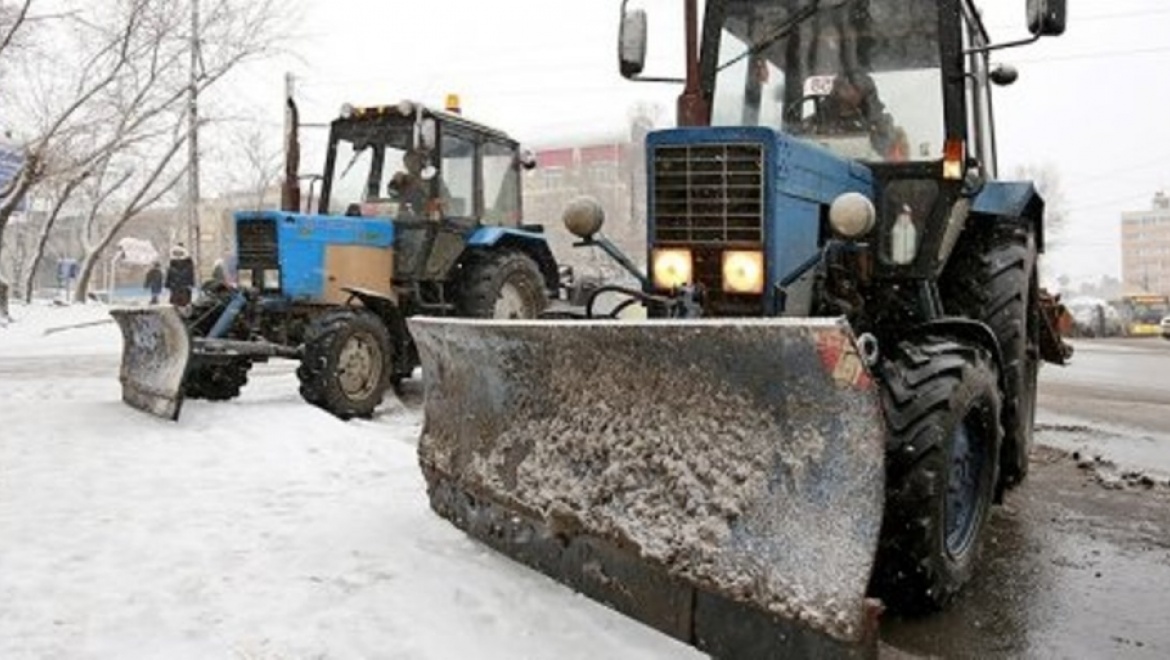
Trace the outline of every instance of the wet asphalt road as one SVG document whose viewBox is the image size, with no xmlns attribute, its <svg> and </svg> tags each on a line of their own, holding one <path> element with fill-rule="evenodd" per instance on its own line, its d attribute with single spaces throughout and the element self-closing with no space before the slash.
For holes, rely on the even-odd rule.
<svg viewBox="0 0 1170 660">
<path fill-rule="evenodd" d="M 889 618 L 882 627 L 882 657 L 1012 658 L 1170 658 L 1170 488 L 1160 476 L 1161 486 L 1104 486 L 1095 470 L 1081 469 L 1070 454 L 1043 447 L 1034 452 L 1031 476 L 993 513 L 977 576 L 947 611 L 914 622 Z M 1064 445 L 1069 434 L 1108 450 L 1110 442 L 1140 444 L 1143 451 L 1132 458 L 1170 461 L 1170 342 L 1158 339 L 1079 342 L 1072 366 L 1044 368 L 1041 376 L 1039 442 Z M 1076 424 L 1044 422 L 1052 417 L 1074 416 Z"/>
</svg>

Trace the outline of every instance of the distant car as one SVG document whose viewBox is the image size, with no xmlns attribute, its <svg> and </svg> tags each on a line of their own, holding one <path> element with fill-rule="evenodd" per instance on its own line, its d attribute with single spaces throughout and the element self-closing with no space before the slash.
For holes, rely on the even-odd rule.
<svg viewBox="0 0 1170 660">
<path fill-rule="evenodd" d="M 1124 323 L 1117 310 L 1105 301 L 1097 298 L 1081 297 L 1068 300 L 1065 304 L 1073 319 L 1073 326 L 1070 334 L 1075 337 L 1114 337 L 1124 334 Z"/>
<path fill-rule="evenodd" d="M 1170 314 L 1162 318 L 1160 322 L 1161 332 L 1162 337 L 1170 341 Z"/>
</svg>

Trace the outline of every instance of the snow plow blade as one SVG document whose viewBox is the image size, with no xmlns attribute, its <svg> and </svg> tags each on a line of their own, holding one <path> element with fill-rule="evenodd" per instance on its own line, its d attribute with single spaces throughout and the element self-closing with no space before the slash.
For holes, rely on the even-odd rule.
<svg viewBox="0 0 1170 660">
<path fill-rule="evenodd" d="M 865 596 L 878 542 L 884 495 L 884 427 L 879 397 L 846 322 L 832 319 L 649 321 L 495 321 L 415 318 L 408 321 L 422 360 L 426 392 L 424 422 L 418 450 L 432 508 L 473 537 L 587 595 L 718 658 L 811 657 L 876 657 L 879 604 Z"/>
<path fill-rule="evenodd" d="M 160 417 L 172 420 L 178 420 L 182 403 L 183 382 L 191 354 L 191 342 L 185 325 L 177 310 L 169 305 L 146 308 L 123 308 L 110 310 L 123 335 L 123 351 L 119 377 L 122 387 L 122 400 L 131 406 Z"/>
</svg>

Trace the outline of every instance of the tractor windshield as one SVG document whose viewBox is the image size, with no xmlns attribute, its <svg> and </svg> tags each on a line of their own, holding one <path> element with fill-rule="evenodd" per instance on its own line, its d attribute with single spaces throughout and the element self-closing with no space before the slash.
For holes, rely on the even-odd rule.
<svg viewBox="0 0 1170 660">
<path fill-rule="evenodd" d="M 385 116 L 369 119 L 340 120 L 334 124 L 331 148 L 333 152 L 332 169 L 327 174 L 330 178 L 329 195 L 324 213 L 332 214 L 396 216 L 405 211 L 414 210 L 421 215 L 422 211 L 406 207 L 412 202 L 410 191 L 392 182 L 401 181 L 413 175 L 419 187 L 420 194 L 430 184 L 417 177 L 419 164 L 425 165 L 425 157 L 420 164 L 407 157 L 413 143 L 413 122 L 404 118 L 399 124 Z"/>
<path fill-rule="evenodd" d="M 714 125 L 751 125 L 777 128 L 816 142 L 845 157 L 869 161 L 933 160 L 942 156 L 944 137 L 943 86 L 940 62 L 938 6 L 934 0 L 769 0 L 728 2 L 720 37 L 713 114 Z"/>
</svg>

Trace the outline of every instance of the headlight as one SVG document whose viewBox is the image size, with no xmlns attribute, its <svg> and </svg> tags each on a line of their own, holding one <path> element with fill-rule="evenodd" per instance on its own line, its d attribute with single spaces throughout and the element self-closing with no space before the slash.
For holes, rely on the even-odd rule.
<svg viewBox="0 0 1170 660">
<path fill-rule="evenodd" d="M 763 254 L 759 251 L 726 251 L 722 255 L 723 290 L 728 293 L 758 294 L 763 292 L 765 276 Z"/>
<path fill-rule="evenodd" d="M 243 269 L 245 270 L 240 270 L 237 276 L 238 287 L 247 289 L 253 287 L 253 271 L 250 269 Z"/>
<path fill-rule="evenodd" d="M 670 289 L 685 285 L 692 281 L 693 263 L 691 251 L 687 249 L 657 249 L 652 252 L 652 266 L 653 282 L 656 288 L 663 289 Z"/>
<path fill-rule="evenodd" d="M 865 195 L 855 192 L 847 192 L 835 198 L 830 205 L 829 214 L 830 226 L 841 236 L 847 238 L 856 238 L 868 232 L 874 226 L 876 218 L 876 211 L 872 202 Z"/>
<path fill-rule="evenodd" d="M 280 290 L 280 273 L 279 269 L 264 269 L 262 287 L 265 290 Z"/>
</svg>

